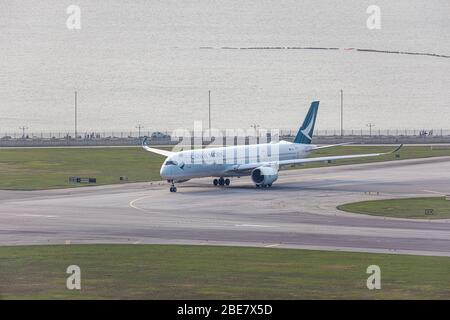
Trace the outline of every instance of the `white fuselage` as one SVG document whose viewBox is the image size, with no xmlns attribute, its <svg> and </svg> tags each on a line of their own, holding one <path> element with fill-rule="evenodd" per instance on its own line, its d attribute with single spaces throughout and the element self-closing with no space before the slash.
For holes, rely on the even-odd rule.
<svg viewBox="0 0 450 320">
<path fill-rule="evenodd" d="M 283 141 L 277 143 L 259 144 L 212 148 L 198 149 L 178 152 L 168 157 L 161 167 L 160 174 L 163 179 L 176 182 L 188 180 L 193 178 L 208 177 L 226 177 L 250 175 L 251 172 L 232 171 L 242 165 L 264 162 L 274 162 L 284 160 L 300 159 L 306 157 L 315 146 L 308 144 L 300 144 Z"/>
</svg>

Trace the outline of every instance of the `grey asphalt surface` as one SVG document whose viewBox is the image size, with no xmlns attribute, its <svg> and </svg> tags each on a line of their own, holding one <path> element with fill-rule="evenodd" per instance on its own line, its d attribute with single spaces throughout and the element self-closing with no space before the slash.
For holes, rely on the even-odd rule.
<svg viewBox="0 0 450 320">
<path fill-rule="evenodd" d="M 450 220 L 417 220 L 395 219 L 346 213 L 335 209 L 338 204 L 362 200 L 417 196 L 433 196 L 450 194 L 450 157 L 434 158 L 297 170 L 282 171 L 278 180 L 270 189 L 256 189 L 248 177 L 232 180 L 231 187 L 214 187 L 209 179 L 200 179 L 178 185 L 178 193 L 170 193 L 168 184 L 164 182 L 142 183 L 40 191 L 0 191 L 0 245 L 86 243 L 152 243 L 257 246 L 280 248 L 296 248 L 450 256 Z"/>
</svg>

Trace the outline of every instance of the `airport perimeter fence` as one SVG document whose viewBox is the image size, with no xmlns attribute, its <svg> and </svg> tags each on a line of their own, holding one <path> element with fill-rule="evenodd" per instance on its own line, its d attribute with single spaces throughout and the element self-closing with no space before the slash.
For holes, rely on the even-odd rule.
<svg viewBox="0 0 450 320">
<path fill-rule="evenodd" d="M 140 144 L 144 136 L 149 136 L 152 144 L 157 145 L 175 145 L 180 141 L 173 137 L 171 131 L 144 131 L 139 132 L 135 131 L 125 132 L 124 131 L 110 132 L 104 131 L 79 133 L 76 138 L 73 132 L 41 132 L 37 133 L 30 131 L 26 131 L 21 133 L 16 132 L 10 133 L 6 132 L 0 135 L 0 147 L 29 147 L 52 146 L 131 146 Z M 428 130 L 422 129 L 374 129 L 370 130 L 364 129 L 358 129 L 344 130 L 342 135 L 340 129 L 326 129 L 324 130 L 315 130 L 313 139 L 313 143 L 318 144 L 323 144 L 349 142 L 364 144 L 391 144 L 400 143 L 421 144 L 450 143 L 450 129 L 432 129 Z M 283 129 L 279 131 L 279 140 L 283 140 L 292 141 L 297 133 L 298 129 Z M 270 133 L 267 138 L 269 142 L 271 139 Z"/>
</svg>

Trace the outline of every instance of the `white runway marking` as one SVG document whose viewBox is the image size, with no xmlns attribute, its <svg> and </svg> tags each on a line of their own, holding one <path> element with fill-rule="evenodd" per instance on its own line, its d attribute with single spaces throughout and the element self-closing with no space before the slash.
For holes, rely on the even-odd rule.
<svg viewBox="0 0 450 320">
<path fill-rule="evenodd" d="M 447 195 L 445 194 L 444 193 L 431 190 L 421 190 L 428 193 L 438 194 L 443 196 Z"/>
<path fill-rule="evenodd" d="M 134 209 L 144 212 L 148 212 L 147 211 L 135 205 L 135 202 L 151 197 L 149 195 L 147 196 L 141 197 L 133 200 L 129 202 L 129 206 Z"/>
<path fill-rule="evenodd" d="M 279 246 L 281 244 L 273 244 L 264 246 L 266 248 L 270 248 Z"/>
<path fill-rule="evenodd" d="M 22 217 L 36 217 L 51 218 L 55 218 L 58 216 L 50 215 L 46 215 L 30 214 L 20 214 L 15 216 Z"/>
<path fill-rule="evenodd" d="M 249 224 L 237 224 L 234 226 L 241 227 L 257 227 L 264 228 L 277 227 L 275 226 L 265 225 Z"/>
</svg>

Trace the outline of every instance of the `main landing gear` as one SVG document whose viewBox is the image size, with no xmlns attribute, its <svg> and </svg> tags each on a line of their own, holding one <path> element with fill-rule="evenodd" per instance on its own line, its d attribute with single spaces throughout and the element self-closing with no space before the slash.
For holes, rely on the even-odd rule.
<svg viewBox="0 0 450 320">
<path fill-rule="evenodd" d="M 171 192 L 176 192 L 177 190 L 177 188 L 175 186 L 173 181 L 171 181 L 170 193 Z"/>
<path fill-rule="evenodd" d="M 225 186 L 223 185 L 229 186 L 230 184 L 230 179 L 225 179 L 222 177 L 218 179 L 214 179 L 213 182 L 214 186 L 220 185 L 218 186 Z"/>
</svg>

